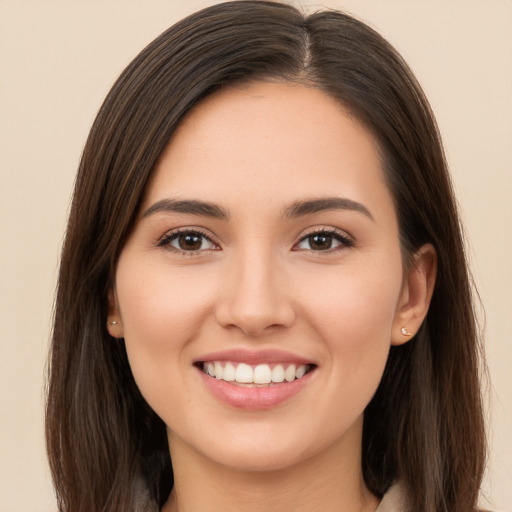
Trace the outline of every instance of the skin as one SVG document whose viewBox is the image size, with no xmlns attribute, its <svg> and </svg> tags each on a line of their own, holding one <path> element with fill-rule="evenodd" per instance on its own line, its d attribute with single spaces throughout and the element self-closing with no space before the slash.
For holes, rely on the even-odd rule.
<svg viewBox="0 0 512 512">
<path fill-rule="evenodd" d="M 414 335 L 427 312 L 435 277 L 435 253 L 431 246 L 422 247 L 405 276 L 392 197 L 385 182 L 376 142 L 358 121 L 347 114 L 339 103 L 317 89 L 290 83 L 258 83 L 224 89 L 199 104 L 184 120 L 163 153 L 148 185 L 138 221 L 120 256 L 110 302 L 109 320 L 119 323 L 108 328 L 113 336 L 124 337 L 133 374 L 144 397 L 167 425 L 176 484 L 164 511 L 276 510 L 373 511 L 379 502 L 364 485 L 360 462 L 363 412 L 379 384 L 391 344 L 401 344 L 411 339 L 399 332 L 404 325 Z M 264 410 L 241 410 L 220 401 L 209 392 L 193 362 L 206 353 L 233 348 L 276 348 L 292 352 L 317 365 L 306 386 L 288 401 Z M 170 199 L 209 201 L 230 214 L 225 220 L 202 214 L 147 210 L 159 201 Z M 335 196 L 362 204 L 367 213 L 349 208 L 328 209 L 293 217 L 282 215 L 294 202 Z M 199 230 L 209 238 L 199 238 L 200 251 L 179 250 L 179 238 L 164 238 L 178 228 Z M 336 231 L 323 245 L 312 245 L 311 232 Z M 348 243 L 331 238 L 340 234 Z"/>
</svg>

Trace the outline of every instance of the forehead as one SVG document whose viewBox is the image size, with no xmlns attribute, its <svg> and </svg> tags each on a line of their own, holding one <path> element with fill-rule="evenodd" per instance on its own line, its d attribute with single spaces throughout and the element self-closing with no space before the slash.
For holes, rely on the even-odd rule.
<svg viewBox="0 0 512 512">
<path fill-rule="evenodd" d="M 209 97 L 193 109 L 179 126 L 160 158 L 148 187 L 145 201 L 145 205 L 170 195 L 233 203 L 238 198 L 248 199 L 254 196 L 266 203 L 293 200 L 296 196 L 339 195 L 360 201 L 373 201 L 372 195 L 389 195 L 383 174 L 377 143 L 364 126 L 348 113 L 338 101 L 316 88 L 290 83 L 269 83 L 265 82 L 226 88 Z"/>
</svg>

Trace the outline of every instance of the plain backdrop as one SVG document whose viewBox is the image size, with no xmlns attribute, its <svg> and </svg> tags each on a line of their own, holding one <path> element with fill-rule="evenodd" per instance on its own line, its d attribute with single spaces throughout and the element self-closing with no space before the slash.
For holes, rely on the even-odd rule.
<svg viewBox="0 0 512 512">
<path fill-rule="evenodd" d="M 56 510 L 45 454 L 43 422 L 44 400 L 44 373 L 58 260 L 75 173 L 88 130 L 102 101 L 116 77 L 143 46 L 184 15 L 217 2 L 196 0 L 0 0 L 0 512 L 45 511 Z M 368 22 L 395 45 L 412 67 L 426 91 L 438 119 L 468 236 L 468 251 L 486 315 L 486 349 L 492 384 L 488 390 L 490 455 L 484 491 L 494 510 L 512 510 L 512 262 L 512 0 L 328 0 L 316 2 L 302 1 L 307 10 L 329 7 L 345 10 Z"/>
</svg>

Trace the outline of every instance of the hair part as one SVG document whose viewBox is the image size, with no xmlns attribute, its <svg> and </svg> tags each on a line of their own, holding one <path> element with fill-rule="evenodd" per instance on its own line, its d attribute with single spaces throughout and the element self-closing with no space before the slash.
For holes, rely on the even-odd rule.
<svg viewBox="0 0 512 512">
<path fill-rule="evenodd" d="M 228 85 L 264 80 L 294 81 L 319 88 L 335 98 L 369 129 L 379 145 L 386 177 L 396 208 L 405 261 L 424 243 L 432 243 L 438 256 L 438 276 L 428 315 L 414 339 L 401 347 L 392 347 L 380 386 L 365 412 L 362 454 L 363 473 L 368 488 L 379 497 L 399 478 L 410 493 L 411 509 L 420 512 L 467 512 L 475 509 L 485 461 L 485 441 L 478 373 L 479 347 L 471 290 L 458 215 L 436 123 L 424 94 L 404 61 L 382 37 L 360 21 L 333 10 L 304 15 L 289 5 L 257 0 L 228 2 L 204 9 L 173 25 L 141 52 L 119 77 L 97 115 L 82 155 L 62 255 L 55 308 L 46 417 L 47 446 L 59 507 L 64 512 L 147 510 L 151 503 L 164 505 L 174 480 L 164 424 L 148 406 L 134 382 L 123 341 L 115 341 L 107 333 L 107 294 L 112 285 L 116 262 L 138 214 L 145 189 L 158 159 L 183 117 L 204 98 Z"/>
</svg>

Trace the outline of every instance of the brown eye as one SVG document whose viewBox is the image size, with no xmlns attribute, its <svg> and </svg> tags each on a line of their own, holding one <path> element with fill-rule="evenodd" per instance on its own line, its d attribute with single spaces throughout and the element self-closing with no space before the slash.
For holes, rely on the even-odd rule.
<svg viewBox="0 0 512 512">
<path fill-rule="evenodd" d="M 166 234 L 161 240 L 158 245 L 161 247 L 167 247 L 177 252 L 187 253 L 192 253 L 207 250 L 215 250 L 219 248 L 205 235 L 200 232 L 192 231 L 182 231 Z"/>
<path fill-rule="evenodd" d="M 178 245 L 180 249 L 187 251 L 196 251 L 201 249 L 203 241 L 203 237 L 199 235 L 195 234 L 179 234 L 176 240 Z"/>
<path fill-rule="evenodd" d="M 300 240 L 293 250 L 305 250 L 319 252 L 326 252 L 353 246 L 353 241 L 343 234 L 336 231 L 317 231 L 319 232 L 311 233 Z"/>
<path fill-rule="evenodd" d="M 331 235 L 323 234 L 316 234 L 308 237 L 309 247 L 313 250 L 326 250 L 332 248 L 333 242 L 333 238 Z"/>
</svg>

